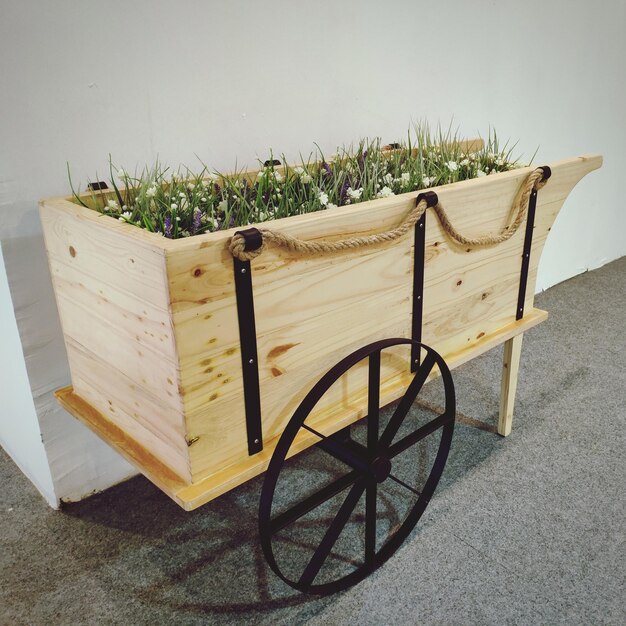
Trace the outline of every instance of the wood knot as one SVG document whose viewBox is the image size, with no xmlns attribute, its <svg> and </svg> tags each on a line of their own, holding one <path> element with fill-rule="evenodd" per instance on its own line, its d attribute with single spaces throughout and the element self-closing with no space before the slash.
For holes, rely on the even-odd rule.
<svg viewBox="0 0 626 626">
<path fill-rule="evenodd" d="M 69 253 L 72 258 L 76 257 L 76 249 L 72 246 L 70 244 L 69 249 Z"/>
<path fill-rule="evenodd" d="M 197 268 L 193 271 L 193 275 L 196 277 L 202 276 L 203 272 L 201 268 Z"/>
</svg>

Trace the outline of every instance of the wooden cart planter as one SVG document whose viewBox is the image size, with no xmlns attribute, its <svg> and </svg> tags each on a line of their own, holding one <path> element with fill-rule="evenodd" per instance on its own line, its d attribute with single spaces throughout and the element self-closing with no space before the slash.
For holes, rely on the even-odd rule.
<svg viewBox="0 0 626 626">
<path fill-rule="evenodd" d="M 117 450 L 182 507 L 190 511 L 266 470 L 281 435 L 297 409 L 322 375 L 344 357 L 372 341 L 399 338 L 419 340 L 437 351 L 451 369 L 505 342 L 499 433 L 506 436 L 510 430 L 522 334 L 547 318 L 547 313 L 533 307 L 537 268 L 546 237 L 566 197 L 580 179 L 603 163 L 596 154 L 552 163 L 549 183 L 537 194 L 535 216 L 506 242 L 476 250 L 452 243 L 431 207 L 412 231 L 396 241 L 327 254 L 303 255 L 271 245 L 249 263 L 234 261 L 229 249 L 233 229 L 173 241 L 99 214 L 62 197 L 41 201 L 41 214 L 47 250 L 74 385 L 58 391 L 59 402 Z M 406 342 L 367 350 L 319 396 L 306 422 L 313 430 L 293 427 L 283 458 L 321 441 L 316 433 L 327 436 L 368 415 L 368 385 L 374 372 L 365 357 L 378 352 L 380 359 L 380 407 L 398 399 L 415 376 L 410 365 L 430 353 Z M 534 168 L 524 168 L 438 187 L 434 191 L 458 230 L 471 237 L 501 229 L 517 192 Z M 304 240 L 332 240 L 384 231 L 396 226 L 416 204 L 416 192 L 271 222 L 272 228 Z"/>
</svg>

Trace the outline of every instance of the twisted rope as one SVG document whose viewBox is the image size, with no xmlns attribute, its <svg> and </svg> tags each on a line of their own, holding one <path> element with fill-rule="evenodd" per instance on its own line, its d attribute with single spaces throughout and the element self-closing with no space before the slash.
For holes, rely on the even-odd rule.
<svg viewBox="0 0 626 626">
<path fill-rule="evenodd" d="M 245 251 L 245 237 L 239 233 L 234 234 L 229 244 L 229 250 L 233 256 L 243 261 L 249 261 L 260 255 L 269 244 L 275 245 L 300 254 L 314 254 L 339 251 L 367 246 L 399 239 L 415 226 L 428 207 L 426 199 L 422 199 L 405 217 L 399 225 L 389 230 L 375 234 L 336 241 L 309 241 L 296 238 L 283 232 L 265 228 L 258 229 L 262 235 L 263 243 L 258 249 Z M 463 235 L 454 227 L 442 205 L 438 203 L 433 207 L 445 232 L 458 244 L 472 248 L 485 247 L 499 244 L 511 238 L 525 220 L 530 196 L 533 191 L 541 189 L 547 182 L 542 168 L 538 167 L 530 173 L 520 188 L 512 205 L 510 214 L 514 215 L 513 221 L 502 228 L 499 233 L 470 238 Z"/>
</svg>

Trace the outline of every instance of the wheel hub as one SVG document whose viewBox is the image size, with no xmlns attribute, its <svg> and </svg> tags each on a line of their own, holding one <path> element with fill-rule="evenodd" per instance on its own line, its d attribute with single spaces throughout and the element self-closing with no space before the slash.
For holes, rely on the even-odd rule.
<svg viewBox="0 0 626 626">
<path fill-rule="evenodd" d="M 383 456 L 378 456 L 372 463 L 370 467 L 371 472 L 375 478 L 377 483 L 381 483 L 385 481 L 389 475 L 391 471 L 391 463 L 389 459 Z"/>
</svg>

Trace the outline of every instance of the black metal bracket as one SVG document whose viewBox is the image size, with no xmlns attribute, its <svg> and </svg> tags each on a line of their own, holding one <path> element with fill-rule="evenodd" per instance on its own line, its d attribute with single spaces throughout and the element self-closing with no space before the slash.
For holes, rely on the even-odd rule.
<svg viewBox="0 0 626 626">
<path fill-rule="evenodd" d="M 276 159 L 271 159 L 273 160 L 267 160 L 263 163 L 264 167 L 268 167 L 273 166 L 271 167 L 277 166 L 281 166 L 282 164 L 280 160 Z"/>
<path fill-rule="evenodd" d="M 523 246 L 521 270 L 516 313 L 516 320 L 522 319 L 524 315 L 524 306 L 526 295 L 527 284 L 529 268 L 535 218 L 537 197 L 538 191 L 534 189 L 530 194 L 524 242 Z M 551 170 L 549 166 L 542 166 L 543 174 L 543 181 L 547 180 L 551 175 Z"/>
<path fill-rule="evenodd" d="M 93 191 L 108 190 L 109 188 L 106 182 L 102 181 L 96 181 L 94 182 L 90 182 L 87 186 L 90 191 Z"/>
<path fill-rule="evenodd" d="M 256 454 L 263 449 L 262 427 L 258 365 L 258 359 L 251 268 L 250 262 L 234 258 L 234 273 L 241 352 L 245 413 L 249 455 Z M 236 233 L 244 237 L 246 251 L 257 249 L 262 245 L 262 234 L 255 228 L 250 228 Z"/>
<path fill-rule="evenodd" d="M 422 334 L 423 306 L 424 270 L 425 262 L 425 227 L 426 211 L 415 225 L 414 248 L 413 289 L 412 326 L 411 338 L 417 342 L 421 342 Z M 411 372 L 415 372 L 420 365 L 421 351 L 420 347 L 415 344 L 411 344 Z M 420 193 L 416 199 L 416 206 L 423 200 L 426 200 L 428 207 L 436 206 L 438 199 L 436 192 L 431 192 Z"/>
</svg>

